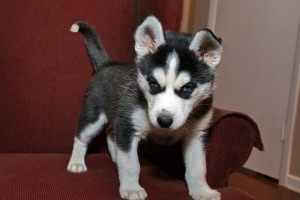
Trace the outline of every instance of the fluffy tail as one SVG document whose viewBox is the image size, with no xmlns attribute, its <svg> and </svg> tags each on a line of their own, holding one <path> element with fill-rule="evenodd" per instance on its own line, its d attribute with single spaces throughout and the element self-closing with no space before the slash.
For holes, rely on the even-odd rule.
<svg viewBox="0 0 300 200">
<path fill-rule="evenodd" d="M 82 21 L 79 21 L 74 23 L 71 27 L 70 31 L 73 32 L 79 32 L 84 36 L 87 50 L 95 71 L 97 71 L 102 68 L 102 67 L 111 63 L 113 63 L 111 59 L 104 48 L 98 34 L 93 26 L 87 23 Z"/>
</svg>

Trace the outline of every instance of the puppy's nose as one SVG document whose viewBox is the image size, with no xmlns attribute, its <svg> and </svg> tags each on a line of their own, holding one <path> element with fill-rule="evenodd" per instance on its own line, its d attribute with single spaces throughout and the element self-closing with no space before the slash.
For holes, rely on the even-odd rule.
<svg viewBox="0 0 300 200">
<path fill-rule="evenodd" d="M 163 128 L 168 128 L 172 125 L 173 121 L 172 117 L 171 117 L 167 115 L 162 115 L 158 117 L 157 120 L 159 126 Z"/>
</svg>

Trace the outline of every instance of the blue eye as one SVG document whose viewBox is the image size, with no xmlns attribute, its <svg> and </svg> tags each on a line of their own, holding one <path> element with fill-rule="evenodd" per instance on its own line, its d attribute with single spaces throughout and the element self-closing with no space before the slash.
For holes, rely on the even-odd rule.
<svg viewBox="0 0 300 200">
<path fill-rule="evenodd" d="M 150 88 L 153 89 L 159 89 L 160 88 L 160 84 L 159 86 L 158 82 L 154 81 L 150 82 L 149 81 Z"/>
<path fill-rule="evenodd" d="M 188 83 L 183 86 L 181 88 L 179 92 L 179 95 L 184 98 L 186 99 L 189 98 L 193 91 L 196 86 L 194 83 Z"/>
<path fill-rule="evenodd" d="M 150 89 L 150 93 L 152 94 L 156 94 L 160 92 L 161 90 L 160 84 L 153 78 L 148 78 L 148 82 Z"/>
<path fill-rule="evenodd" d="M 188 94 L 190 94 L 191 93 L 193 89 L 192 89 L 191 85 L 186 85 L 182 87 L 182 92 Z"/>
</svg>

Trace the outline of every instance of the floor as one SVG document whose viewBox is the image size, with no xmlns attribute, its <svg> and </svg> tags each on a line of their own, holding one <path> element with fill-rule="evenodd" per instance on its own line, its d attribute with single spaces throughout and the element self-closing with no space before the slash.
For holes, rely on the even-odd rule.
<svg viewBox="0 0 300 200">
<path fill-rule="evenodd" d="M 256 200 L 300 200 L 300 194 L 290 190 L 278 185 L 276 181 L 253 172 L 246 169 L 242 169 L 242 170 L 231 175 L 229 180 L 229 184 L 230 186 L 239 188 L 256 198 Z"/>
</svg>

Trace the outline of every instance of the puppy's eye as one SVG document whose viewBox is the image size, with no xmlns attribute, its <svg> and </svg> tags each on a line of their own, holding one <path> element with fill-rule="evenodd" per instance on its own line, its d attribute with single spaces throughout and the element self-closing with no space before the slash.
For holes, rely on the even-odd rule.
<svg viewBox="0 0 300 200">
<path fill-rule="evenodd" d="M 161 88 L 158 82 L 153 78 L 148 78 L 148 82 L 150 89 L 150 93 L 155 94 L 160 92 L 161 90 Z"/>
<path fill-rule="evenodd" d="M 193 91 L 196 86 L 194 83 L 188 83 L 183 86 L 181 88 L 179 92 L 179 94 L 181 97 L 186 99 L 189 98 Z"/>
<path fill-rule="evenodd" d="M 160 84 L 159 86 L 158 82 L 154 81 L 150 82 L 149 81 L 150 88 L 153 89 L 159 89 L 160 88 Z"/>
</svg>

